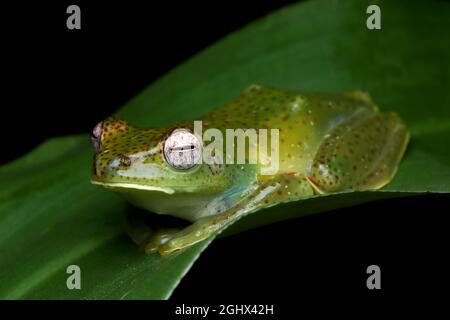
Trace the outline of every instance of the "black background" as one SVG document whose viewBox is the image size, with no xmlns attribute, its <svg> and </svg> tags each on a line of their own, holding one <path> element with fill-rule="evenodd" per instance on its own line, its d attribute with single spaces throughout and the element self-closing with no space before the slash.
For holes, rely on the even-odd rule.
<svg viewBox="0 0 450 320">
<path fill-rule="evenodd" d="M 90 131 L 94 126 L 159 77 L 188 58 L 229 33 L 257 18 L 294 1 L 280 0 L 275 1 L 235 2 L 223 0 L 206 2 L 179 1 L 36 1 L 28 0 L 2 6 L 2 22 L 5 26 L 2 49 L 4 56 L 2 75 L 7 89 L 3 92 L 1 137 L 6 137 L 0 163 L 5 163 L 26 152 L 49 137 Z M 72 3 L 81 7 L 81 30 L 68 30 L 66 26 L 66 9 Z M 155 105 L 155 112 L 160 111 Z"/>
<path fill-rule="evenodd" d="M 2 163 L 9 162 L 51 136 L 86 132 L 149 84 L 178 64 L 222 37 L 250 21 L 293 1 L 235 2 L 220 0 L 206 3 L 188 1 L 178 2 L 124 2 L 90 1 L 20 2 L 2 7 L 3 38 L 2 42 L 4 90 L 1 108 Z M 362 299 L 377 306 L 378 301 L 428 297 L 436 295 L 440 289 L 445 289 L 448 276 L 448 225 L 443 222 L 450 211 L 449 197 L 445 195 L 426 196 L 387 200 L 310 216 L 264 227 L 215 241 L 187 275 L 173 295 L 174 301 L 193 301 L 279 303 L 291 311 L 310 300 L 355 302 Z M 79 4 L 82 12 L 82 30 L 69 32 L 66 27 L 66 7 L 71 4 Z M 380 265 L 382 273 L 382 291 L 369 291 L 366 287 L 366 267 L 372 264 Z"/>
</svg>

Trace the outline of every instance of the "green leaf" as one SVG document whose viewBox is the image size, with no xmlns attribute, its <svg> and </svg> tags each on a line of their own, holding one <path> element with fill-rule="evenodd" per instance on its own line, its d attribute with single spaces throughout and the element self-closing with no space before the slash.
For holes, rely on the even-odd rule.
<svg viewBox="0 0 450 320">
<path fill-rule="evenodd" d="M 376 1 L 381 8 L 382 30 L 366 29 L 366 7 L 374 1 L 333 1 L 317 0 L 298 4 L 280 10 L 234 33 L 187 61 L 147 88 L 119 111 L 118 115 L 139 126 L 164 126 L 178 120 L 195 118 L 232 98 L 250 83 L 260 83 L 282 88 L 321 91 L 337 91 L 361 89 L 369 92 L 382 109 L 398 112 L 406 122 L 412 134 L 412 139 L 395 179 L 381 191 L 348 193 L 320 196 L 281 205 L 249 215 L 230 228 L 228 233 L 302 215 L 384 198 L 430 192 L 450 192 L 450 150 L 447 146 L 450 135 L 450 96 L 448 92 L 450 77 L 448 62 L 450 55 L 450 4 L 440 1 Z M 0 168 L 0 298 L 105 299 L 160 299 L 168 297 L 181 279 L 211 240 L 202 242 L 182 252 L 162 258 L 157 255 L 142 255 L 125 235 L 122 219 L 126 204 L 115 195 L 89 184 L 92 155 L 87 134 L 49 140 L 27 155 Z M 72 264 L 80 265 L 82 274 L 82 290 L 68 290 L 66 286 L 66 267 Z"/>
</svg>

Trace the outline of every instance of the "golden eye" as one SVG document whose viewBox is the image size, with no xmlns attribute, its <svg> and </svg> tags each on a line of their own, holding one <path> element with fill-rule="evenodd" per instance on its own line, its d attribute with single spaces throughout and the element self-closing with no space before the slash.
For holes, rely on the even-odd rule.
<svg viewBox="0 0 450 320">
<path fill-rule="evenodd" d="M 177 170 L 184 171 L 191 169 L 201 162 L 202 152 L 202 145 L 199 139 L 191 132 L 185 129 L 175 129 L 172 133 L 165 141 L 163 151 L 166 162 L 173 168 Z"/>
</svg>

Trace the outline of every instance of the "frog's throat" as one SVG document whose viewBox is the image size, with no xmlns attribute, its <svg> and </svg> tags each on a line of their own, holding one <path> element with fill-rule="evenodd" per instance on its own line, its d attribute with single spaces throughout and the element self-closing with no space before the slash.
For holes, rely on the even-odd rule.
<svg viewBox="0 0 450 320">
<path fill-rule="evenodd" d="M 107 188 L 118 189 L 134 189 L 152 191 L 159 191 L 168 194 L 174 194 L 174 189 L 166 187 L 162 188 L 163 187 L 150 186 L 132 183 L 114 182 L 103 182 L 95 180 L 91 180 L 91 183 L 95 185 L 99 185 Z"/>
</svg>

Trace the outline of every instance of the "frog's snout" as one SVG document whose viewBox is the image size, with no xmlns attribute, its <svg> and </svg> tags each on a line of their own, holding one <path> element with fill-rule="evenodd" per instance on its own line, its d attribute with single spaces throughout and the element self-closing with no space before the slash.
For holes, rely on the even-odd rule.
<svg viewBox="0 0 450 320">
<path fill-rule="evenodd" d="M 126 156 L 110 151 L 116 149 L 119 142 L 116 140 L 127 134 L 132 127 L 124 121 L 113 117 L 109 117 L 98 123 L 93 129 L 91 133 L 90 141 L 95 151 L 93 171 L 94 175 L 100 178 L 103 176 L 111 165 L 117 166 L 119 164 L 125 167 L 128 163 Z"/>
<path fill-rule="evenodd" d="M 108 143 L 108 141 L 104 141 L 113 138 L 113 136 L 121 135 L 127 133 L 130 127 L 125 121 L 117 119 L 113 117 L 108 117 L 108 118 L 98 123 L 93 129 L 91 135 L 91 143 L 97 153 L 101 152 L 105 143 Z"/>
</svg>

